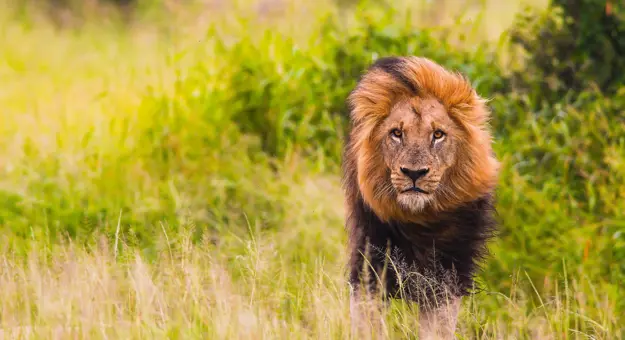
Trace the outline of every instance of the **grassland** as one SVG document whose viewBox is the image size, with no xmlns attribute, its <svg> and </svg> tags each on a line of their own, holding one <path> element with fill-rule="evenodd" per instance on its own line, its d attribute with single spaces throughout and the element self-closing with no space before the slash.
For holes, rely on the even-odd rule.
<svg viewBox="0 0 625 340">
<path fill-rule="evenodd" d="M 83 8 L 83 20 L 62 17 L 62 29 L 32 3 L 24 8 L 1 2 L 0 49 L 0 338 L 102 338 L 329 339 L 350 337 L 347 288 L 344 280 L 345 240 L 339 163 L 344 126 L 344 99 L 363 67 L 379 54 L 424 54 L 467 73 L 485 96 L 492 98 L 497 153 L 504 165 L 497 199 L 503 229 L 480 276 L 481 292 L 464 301 L 458 333 L 460 339 L 612 339 L 624 337 L 625 221 L 625 151 L 622 97 L 591 93 L 553 103 L 543 103 L 531 93 L 507 92 L 503 84 L 507 67 L 519 67 L 502 34 L 520 3 L 488 1 L 482 12 L 471 7 L 462 21 L 451 20 L 462 2 L 447 1 L 446 12 L 419 5 L 409 13 L 400 1 L 394 16 L 386 17 L 381 10 L 361 11 L 321 2 L 288 2 L 282 7 L 259 7 L 244 3 L 165 3 L 168 11 L 145 5 L 129 25 L 99 8 Z M 415 310 L 397 301 L 389 311 L 387 334 L 392 338 L 414 338 L 418 327 Z"/>
</svg>

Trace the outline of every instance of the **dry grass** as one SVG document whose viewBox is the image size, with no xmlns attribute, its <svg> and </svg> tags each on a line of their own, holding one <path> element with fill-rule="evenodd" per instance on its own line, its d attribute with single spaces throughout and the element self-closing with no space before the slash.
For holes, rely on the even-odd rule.
<svg viewBox="0 0 625 340">
<path fill-rule="evenodd" d="M 0 283 L 0 337 L 73 338 L 183 338 L 254 339 L 338 337 L 347 329 L 347 300 L 340 270 L 341 256 L 327 264 L 322 256 L 293 267 L 289 258 L 307 246 L 291 249 L 294 242 L 302 242 L 301 237 L 319 238 L 321 230 L 285 230 L 277 236 L 254 232 L 256 228 L 250 225 L 251 239 L 247 240 L 225 236 L 216 244 L 209 238 L 197 244 L 191 241 L 192 230 L 179 232 L 174 240 L 169 237 L 167 227 L 163 224 L 159 234 L 159 252 L 154 260 L 145 260 L 139 250 L 126 246 L 120 236 L 119 253 L 103 238 L 92 247 L 86 248 L 68 241 L 52 248 L 37 247 L 25 258 L 6 251 L 1 254 Z M 308 210 L 306 201 L 292 197 L 290 207 L 300 212 L 290 223 L 302 225 L 301 218 L 317 224 L 321 213 L 341 214 L 335 208 L 339 192 L 334 189 L 334 198 L 321 205 L 320 195 L 328 198 L 328 192 L 320 192 L 330 184 L 327 180 L 318 179 L 314 184 L 309 181 L 302 184 L 301 190 L 320 203 L 315 211 Z M 337 247 L 342 243 L 332 240 L 341 237 L 340 229 L 325 231 L 326 240 Z M 120 235 L 124 234 L 124 226 L 120 226 Z"/>
<path fill-rule="evenodd" d="M 146 261 L 136 250 L 126 249 L 120 259 L 104 240 L 96 247 L 87 249 L 71 244 L 34 252 L 25 260 L 6 253 L 0 255 L 2 266 L 0 270 L 0 338 L 100 339 L 115 338 L 133 339 L 146 338 L 275 339 L 350 338 L 349 301 L 340 268 L 342 257 L 326 262 L 321 258 L 298 267 L 280 260 L 280 252 L 288 246 L 276 236 L 269 239 L 258 238 L 240 245 L 240 253 L 206 242 L 195 245 L 184 239 L 161 252 L 156 261 Z M 462 338 L 509 339 L 554 339 L 577 338 L 614 339 L 621 330 L 618 315 L 611 314 L 609 300 L 601 307 L 586 304 L 585 292 L 592 292 L 580 282 L 580 286 L 574 286 L 534 306 L 530 301 L 532 296 L 519 296 L 513 291 L 510 296 L 481 294 L 477 297 L 464 300 L 458 334 Z M 388 313 L 385 333 L 391 338 L 416 337 L 417 312 L 400 303 L 394 303 Z M 594 334 L 569 333 L 567 325 L 586 323 Z M 497 313 L 489 316 L 482 310 L 495 301 L 499 304 Z M 601 308 L 601 313 L 592 312 L 596 308 Z M 588 314 L 600 316 L 593 319 Z"/>
</svg>

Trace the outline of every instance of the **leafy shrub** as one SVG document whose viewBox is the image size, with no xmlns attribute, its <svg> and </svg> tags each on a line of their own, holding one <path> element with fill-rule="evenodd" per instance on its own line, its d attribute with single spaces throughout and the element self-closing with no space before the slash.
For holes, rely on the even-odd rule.
<svg viewBox="0 0 625 340">
<path fill-rule="evenodd" d="M 582 92 L 572 101 L 552 102 L 535 111 L 531 107 L 535 105 L 522 97 L 498 95 L 492 103 L 496 115 L 494 125 L 498 128 L 497 151 L 505 164 L 498 193 L 498 209 L 501 215 L 502 227 L 499 246 L 488 270 L 489 276 L 501 278 L 504 272 L 515 271 L 514 267 L 523 268 L 536 282 L 564 273 L 564 258 L 569 268 L 577 268 L 590 277 L 602 277 L 617 286 L 625 277 L 625 249 L 622 245 L 625 226 L 622 222 L 625 198 L 625 142 L 625 121 L 621 114 L 625 109 L 625 101 L 622 95 L 611 97 L 589 92 Z M 492 283 L 501 287 L 502 281 Z"/>
<path fill-rule="evenodd" d="M 536 280 L 564 271 L 557 259 L 564 259 L 583 270 L 586 275 L 606 278 L 616 286 L 624 279 L 625 267 L 618 264 L 625 262 L 625 249 L 622 245 L 625 226 L 622 222 L 625 179 L 624 113 L 625 109 L 625 60 L 621 57 L 625 51 L 625 14 L 621 5 L 613 2 L 606 7 L 606 1 L 582 0 L 566 1 L 554 0 L 545 13 L 530 11 L 520 16 L 511 31 L 513 42 L 525 58 L 508 79 L 511 90 L 502 92 L 493 103 L 501 151 L 509 163 L 504 172 L 500 208 L 504 219 L 503 242 L 508 247 L 500 259 L 507 271 L 510 263 L 521 263 Z M 536 258 L 546 259 L 544 263 L 534 262 Z M 509 190 L 523 191 L 521 196 Z"/>
<path fill-rule="evenodd" d="M 523 50 L 526 56 L 525 65 L 513 73 L 512 80 L 516 89 L 531 93 L 534 102 L 539 105 L 544 101 L 553 103 L 568 95 L 573 96 L 584 90 L 597 89 L 613 95 L 625 81 L 625 39 L 625 8 L 621 2 L 601 0 L 554 0 L 546 11 L 539 13 L 535 10 L 529 10 L 519 16 L 511 31 L 512 42 Z"/>
</svg>

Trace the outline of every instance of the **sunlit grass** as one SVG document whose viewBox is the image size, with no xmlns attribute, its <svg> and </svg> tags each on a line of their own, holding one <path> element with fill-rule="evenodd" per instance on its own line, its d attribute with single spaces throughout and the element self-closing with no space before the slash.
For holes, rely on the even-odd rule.
<svg viewBox="0 0 625 340">
<path fill-rule="evenodd" d="M 168 240 L 164 227 L 157 261 L 147 261 L 135 251 L 122 246 L 123 253 L 116 253 L 104 239 L 88 250 L 71 243 L 49 249 L 39 249 L 24 259 L 5 253 L 0 256 L 3 266 L 0 272 L 0 310 L 3 317 L 0 326 L 0 334 L 12 338 L 17 335 L 50 338 L 181 338 L 255 339 L 296 338 L 351 338 L 348 293 L 341 274 L 342 255 L 335 258 L 300 254 L 297 265 L 280 254 L 293 251 L 288 240 L 292 229 L 270 235 L 254 234 L 250 240 L 233 240 L 226 245 L 216 245 L 208 240 L 198 243 L 191 242 L 187 233 L 183 232 L 174 240 Z M 586 294 L 602 294 L 581 280 L 574 280 L 574 285 L 547 297 L 535 296 L 537 303 L 517 290 L 503 293 L 485 292 L 464 301 L 458 332 L 459 338 L 523 339 L 614 339 L 622 330 L 618 315 L 613 315 L 610 300 L 598 306 L 588 305 Z M 392 338 L 416 338 L 417 311 L 404 304 L 394 302 L 385 317 L 387 322 L 384 332 Z M 577 329 L 583 324 L 588 332 L 573 332 L 569 327 Z M 518 281 L 528 283 L 528 279 L 519 272 Z M 496 305 L 496 310 L 489 312 L 490 304 Z M 324 236 L 334 231 L 325 229 Z"/>
</svg>

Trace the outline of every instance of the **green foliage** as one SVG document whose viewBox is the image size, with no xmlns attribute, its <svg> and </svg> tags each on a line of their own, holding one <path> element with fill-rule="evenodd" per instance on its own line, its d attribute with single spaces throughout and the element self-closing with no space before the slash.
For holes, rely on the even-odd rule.
<svg viewBox="0 0 625 340">
<path fill-rule="evenodd" d="M 606 0 L 554 0 L 547 10 L 541 12 L 529 9 L 519 16 L 511 31 L 511 40 L 525 52 L 525 64 L 522 68 L 515 70 L 512 80 L 518 90 L 528 91 L 536 104 L 555 102 L 565 96 L 575 97 L 580 91 L 598 89 L 612 95 L 616 93 L 625 81 L 625 42 L 622 38 L 625 34 L 625 8 L 621 2 L 615 0 L 606 5 Z"/>
<path fill-rule="evenodd" d="M 625 181 L 623 177 L 623 165 L 625 161 L 623 120 L 625 87 L 625 60 L 621 57 L 625 51 L 625 46 L 621 37 L 625 32 L 625 18 L 622 6 L 613 2 L 606 13 L 606 1 L 554 1 L 545 12 L 529 11 L 520 17 L 511 30 L 514 46 L 521 46 L 525 61 L 509 78 L 511 93 L 504 92 L 493 104 L 497 117 L 498 132 L 502 138 L 501 150 L 508 156 L 512 166 L 511 180 L 518 176 L 527 180 L 523 195 L 510 202 L 511 206 L 509 219 L 521 219 L 517 222 L 504 224 L 507 241 L 523 250 L 515 260 L 526 261 L 530 259 L 523 254 L 534 254 L 559 268 L 559 256 L 584 267 L 584 272 L 604 277 L 616 285 L 624 279 L 625 267 L 620 265 L 625 259 L 621 240 L 624 229 L 622 217 Z M 561 272 L 562 268 L 549 269 L 536 261 L 534 270 L 536 279 L 550 272 Z M 502 186 L 504 192 L 513 186 L 511 182 Z M 507 201 L 509 197 L 505 193 L 502 198 Z"/>
<path fill-rule="evenodd" d="M 316 46 L 313 50 L 304 50 L 295 42 L 274 31 L 266 31 L 259 43 L 245 38 L 233 46 L 223 47 L 218 53 L 230 57 L 229 62 L 236 67 L 226 89 L 233 90 L 227 100 L 229 109 L 234 115 L 233 119 L 243 132 L 262 136 L 264 150 L 274 156 L 283 156 L 294 148 L 312 155 L 328 156 L 335 161 L 339 161 L 347 119 L 346 98 L 363 71 L 379 57 L 394 55 L 420 55 L 436 60 L 445 66 L 463 73 L 471 79 L 480 93 L 490 93 L 502 87 L 503 81 L 494 62 L 495 58 L 486 45 L 477 46 L 472 54 L 455 50 L 445 38 L 438 37 L 430 30 L 415 31 L 407 15 L 405 20 L 397 20 L 402 15 L 388 7 L 381 16 L 378 8 L 371 5 L 360 9 L 355 29 L 343 29 L 337 18 L 331 17 L 313 34 L 309 45 Z"/>
<path fill-rule="evenodd" d="M 501 130 L 496 152 L 502 156 L 506 165 L 502 174 L 503 179 L 499 189 L 499 210 L 503 227 L 493 266 L 488 269 L 502 273 L 515 270 L 513 265 L 521 265 L 533 279 L 540 280 L 564 272 L 562 258 L 589 276 L 602 277 L 616 287 L 625 278 L 624 251 L 620 240 L 625 229 L 623 222 L 625 175 L 625 133 L 622 115 L 625 105 L 621 95 L 613 98 L 583 92 L 574 102 L 558 102 L 534 112 L 529 106 L 534 104 L 498 97 L 493 103 L 494 111 L 499 113 L 494 124 Z M 511 122 L 507 117 L 514 117 Z"/>
</svg>

